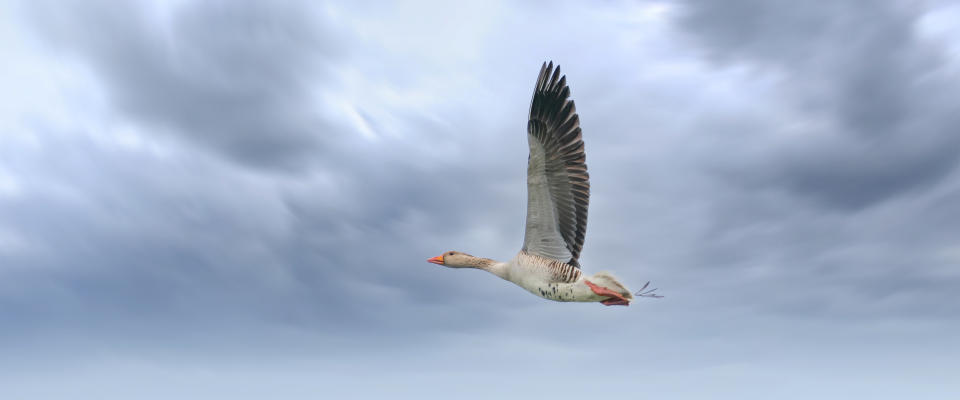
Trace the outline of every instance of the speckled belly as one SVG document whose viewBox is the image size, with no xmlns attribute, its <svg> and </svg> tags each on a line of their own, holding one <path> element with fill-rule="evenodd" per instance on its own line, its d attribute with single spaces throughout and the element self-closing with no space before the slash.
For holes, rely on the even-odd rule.
<svg viewBox="0 0 960 400">
<path fill-rule="evenodd" d="M 605 298 L 595 295 L 584 283 L 578 281 L 574 283 L 553 283 L 526 285 L 520 285 L 521 287 L 538 296 L 551 300 L 563 302 L 596 302 Z"/>
</svg>

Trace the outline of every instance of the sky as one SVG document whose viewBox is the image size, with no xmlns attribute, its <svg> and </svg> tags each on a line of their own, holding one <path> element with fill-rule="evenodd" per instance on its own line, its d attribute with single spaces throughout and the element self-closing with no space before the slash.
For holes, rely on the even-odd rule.
<svg viewBox="0 0 960 400">
<path fill-rule="evenodd" d="M 0 397 L 7 399 L 513 398 L 794 399 L 955 399 L 960 393 L 960 300 L 960 25 L 960 4 L 947 1 L 801 2 L 784 0 L 547 2 L 39 1 L 2 0 L 0 8 L 0 315 Z M 663 299 L 638 299 L 628 307 L 545 301 L 482 271 L 446 269 L 424 261 L 449 249 L 507 261 L 521 248 L 526 201 L 526 113 L 542 61 L 560 64 L 579 110 L 592 186 L 590 217 L 581 263 L 586 274 L 609 269 L 631 288 L 651 280 Z"/>
</svg>

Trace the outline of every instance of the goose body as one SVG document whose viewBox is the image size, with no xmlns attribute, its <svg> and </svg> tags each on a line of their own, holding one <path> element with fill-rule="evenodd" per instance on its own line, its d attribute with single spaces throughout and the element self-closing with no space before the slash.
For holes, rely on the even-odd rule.
<svg viewBox="0 0 960 400">
<path fill-rule="evenodd" d="M 500 262 L 455 251 L 449 251 L 440 256 L 429 258 L 429 262 L 453 268 L 473 268 L 485 270 L 513 283 L 542 298 L 565 302 L 600 302 L 605 305 L 628 305 L 634 295 L 609 273 L 601 272 L 589 277 L 583 275 L 578 261 L 585 236 L 590 187 L 579 120 L 565 77 L 551 62 L 543 64 L 534 90 L 527 129 L 530 152 L 528 160 L 528 202 L 524 243 L 520 252 L 510 261 Z M 656 297 L 651 290 L 637 295 Z"/>
<path fill-rule="evenodd" d="M 508 280 L 536 295 L 554 301 L 593 302 L 604 301 L 606 297 L 595 294 L 585 282 L 585 278 L 578 267 L 545 257 L 534 255 L 522 251 L 508 263 L 511 274 Z M 628 299 L 632 299 L 632 295 L 626 289 L 621 287 L 622 291 L 621 295 Z"/>
</svg>

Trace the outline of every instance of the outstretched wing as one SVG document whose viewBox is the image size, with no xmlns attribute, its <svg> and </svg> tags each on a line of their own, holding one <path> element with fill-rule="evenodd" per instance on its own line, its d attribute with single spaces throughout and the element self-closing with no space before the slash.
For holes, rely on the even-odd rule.
<svg viewBox="0 0 960 400">
<path fill-rule="evenodd" d="M 528 165 L 528 202 L 525 237 L 523 249 L 529 253 L 557 260 L 577 266 L 585 235 L 589 197 L 589 181 L 579 120 L 573 101 L 569 99 L 569 92 L 565 76 L 560 76 L 559 65 L 555 70 L 552 62 L 544 64 L 540 72 L 532 100 L 528 125 L 528 141 L 530 149 Z"/>
</svg>

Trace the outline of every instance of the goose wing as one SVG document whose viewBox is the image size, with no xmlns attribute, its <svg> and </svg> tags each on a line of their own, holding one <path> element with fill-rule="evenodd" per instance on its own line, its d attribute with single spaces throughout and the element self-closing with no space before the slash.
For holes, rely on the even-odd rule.
<svg viewBox="0 0 960 400">
<path fill-rule="evenodd" d="M 573 101 L 568 98 L 570 93 L 565 76 L 560 76 L 559 65 L 555 70 L 551 62 L 542 66 L 532 99 L 528 124 L 528 142 L 530 150 L 528 162 L 528 203 L 525 236 L 523 250 L 529 253 L 553 259 L 577 266 L 585 235 L 589 197 L 589 181 L 579 120 Z"/>
</svg>

